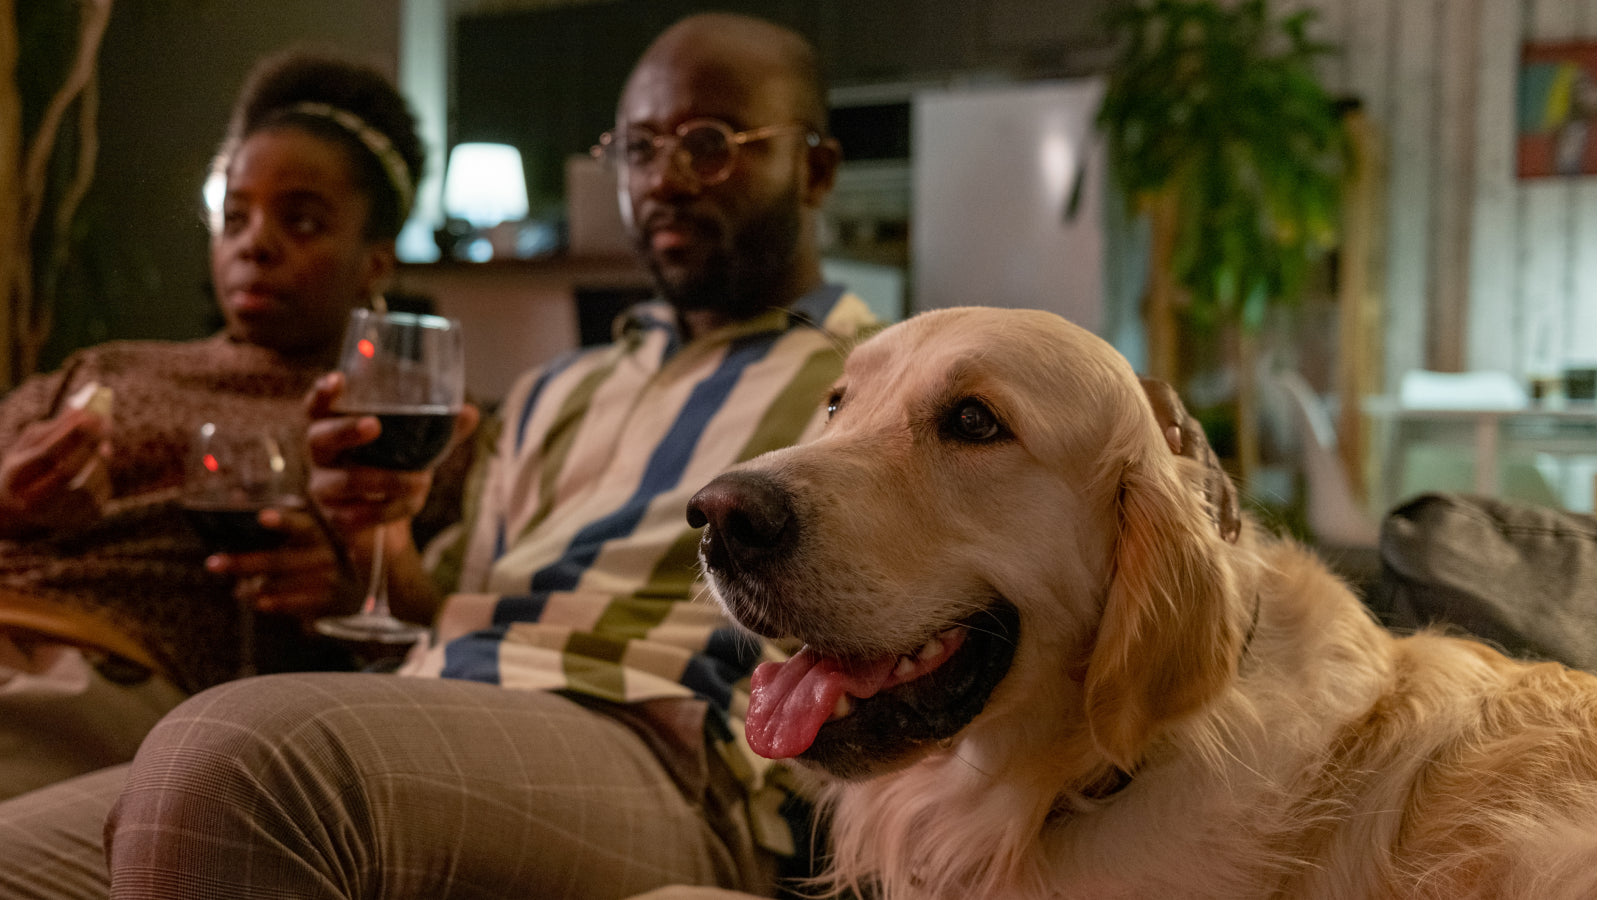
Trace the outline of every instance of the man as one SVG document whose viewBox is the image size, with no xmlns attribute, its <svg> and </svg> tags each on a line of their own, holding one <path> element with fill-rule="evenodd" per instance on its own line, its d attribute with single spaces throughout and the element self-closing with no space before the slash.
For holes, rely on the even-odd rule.
<svg viewBox="0 0 1600 900">
<path fill-rule="evenodd" d="M 813 49 L 795 33 L 745 16 L 697 15 L 666 30 L 644 53 L 622 92 L 615 130 L 601 141 L 616 162 L 631 228 L 665 300 L 631 312 L 617 342 L 526 376 L 505 400 L 496 451 L 459 540 L 431 561 L 455 590 L 437 615 L 439 641 L 406 669 L 417 678 L 370 675 L 271 676 L 203 693 L 166 717 L 142 748 L 106 826 L 114 897 L 199 896 L 499 896 L 622 897 L 674 882 L 771 892 L 777 862 L 795 841 L 781 816 L 783 771 L 763 769 L 743 748 L 741 684 L 762 648 L 728 628 L 711 604 L 693 602 L 697 532 L 685 526 L 686 499 L 729 464 L 808 437 L 849 342 L 875 327 L 860 300 L 822 282 L 815 215 L 832 185 L 840 149 L 825 133 L 825 101 Z M 376 421 L 331 415 L 341 384 L 330 375 L 312 396 L 313 497 L 358 556 L 376 527 L 388 542 L 395 607 L 422 618 L 442 599 L 404 525 L 420 506 L 428 475 L 335 467 L 340 452 L 376 436 Z M 85 812 L 123 777 L 118 771 L 67 784 L 44 800 Z"/>
</svg>

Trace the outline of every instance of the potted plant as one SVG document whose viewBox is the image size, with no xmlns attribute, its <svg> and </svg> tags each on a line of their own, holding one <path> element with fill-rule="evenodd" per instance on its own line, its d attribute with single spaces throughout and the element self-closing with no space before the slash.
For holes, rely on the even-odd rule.
<svg viewBox="0 0 1600 900">
<path fill-rule="evenodd" d="M 1234 419 L 1238 473 L 1248 489 L 1259 459 L 1255 373 L 1256 337 L 1270 306 L 1296 302 L 1311 270 L 1337 242 L 1338 213 L 1347 161 L 1347 142 L 1335 102 L 1318 80 L 1313 63 L 1331 48 L 1308 37 L 1311 9 L 1274 19 L 1265 0 L 1243 0 L 1225 5 L 1215 0 L 1139 0 L 1115 17 L 1122 44 L 1110 71 L 1097 122 L 1107 135 L 1111 178 L 1135 210 L 1150 219 L 1151 269 L 1143 310 L 1150 374 L 1178 386 L 1178 326 L 1217 330 L 1226 341 L 1236 385 Z"/>
</svg>

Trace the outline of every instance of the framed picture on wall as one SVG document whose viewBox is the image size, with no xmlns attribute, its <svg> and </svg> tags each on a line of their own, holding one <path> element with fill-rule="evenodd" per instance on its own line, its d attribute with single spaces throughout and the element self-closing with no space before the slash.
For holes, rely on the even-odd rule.
<svg viewBox="0 0 1600 900">
<path fill-rule="evenodd" d="M 1517 175 L 1524 178 L 1596 175 L 1596 42 L 1592 40 L 1557 42 L 1533 42 L 1524 44 L 1518 78 L 1517 115 Z"/>
</svg>

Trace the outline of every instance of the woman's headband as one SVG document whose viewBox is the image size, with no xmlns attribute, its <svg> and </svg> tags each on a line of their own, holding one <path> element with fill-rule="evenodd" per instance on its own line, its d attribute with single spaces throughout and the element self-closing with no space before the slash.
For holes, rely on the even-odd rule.
<svg viewBox="0 0 1600 900">
<path fill-rule="evenodd" d="M 374 154 L 382 166 L 399 199 L 399 219 L 403 222 L 409 215 L 414 197 L 415 185 L 406 162 L 387 136 L 350 111 L 319 102 L 301 102 L 289 108 L 290 112 L 326 118 L 338 124 L 353 135 Z"/>
</svg>

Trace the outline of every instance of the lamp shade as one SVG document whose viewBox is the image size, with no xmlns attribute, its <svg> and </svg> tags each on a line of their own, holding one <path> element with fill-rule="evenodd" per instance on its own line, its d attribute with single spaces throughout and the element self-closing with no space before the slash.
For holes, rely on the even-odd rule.
<svg viewBox="0 0 1600 900">
<path fill-rule="evenodd" d="M 463 143 L 455 146 L 450 153 L 444 185 L 443 208 L 447 216 L 466 220 L 475 227 L 488 228 L 505 221 L 525 219 L 528 212 L 528 199 L 520 152 L 510 145 L 491 143 Z"/>
</svg>

